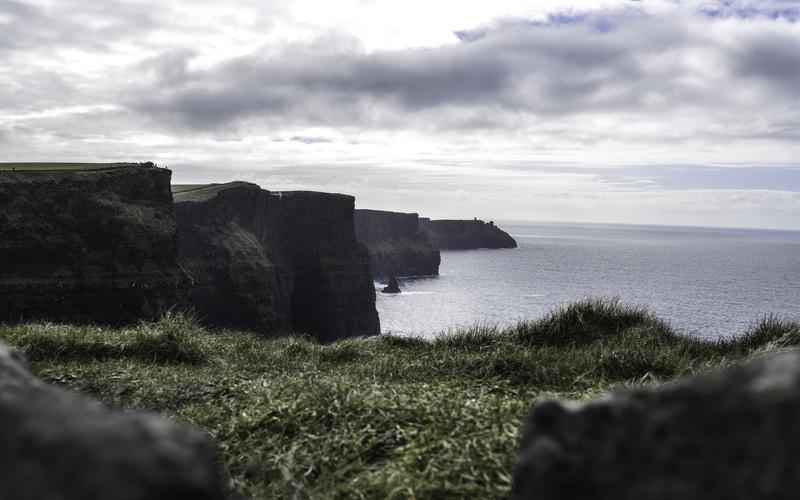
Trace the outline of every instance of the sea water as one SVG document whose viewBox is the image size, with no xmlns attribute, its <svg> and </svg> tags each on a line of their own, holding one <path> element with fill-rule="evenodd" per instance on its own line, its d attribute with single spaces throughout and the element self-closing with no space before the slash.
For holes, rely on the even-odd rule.
<svg viewBox="0 0 800 500">
<path fill-rule="evenodd" d="M 401 280 L 402 295 L 376 294 L 383 333 L 432 336 L 444 331 L 475 324 L 508 325 L 541 317 L 557 306 L 588 297 L 615 297 L 629 304 L 646 306 L 682 333 L 707 338 L 717 338 L 741 333 L 764 316 L 770 314 L 789 319 L 800 319 L 800 232 L 761 230 L 615 225 L 508 223 L 499 225 L 517 240 L 520 248 L 504 250 L 443 251 L 439 277 Z"/>
</svg>

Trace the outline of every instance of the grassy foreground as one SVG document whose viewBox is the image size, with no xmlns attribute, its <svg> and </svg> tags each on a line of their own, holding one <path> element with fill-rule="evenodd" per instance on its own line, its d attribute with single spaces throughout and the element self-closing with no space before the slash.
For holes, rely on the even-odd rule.
<svg viewBox="0 0 800 500">
<path fill-rule="evenodd" d="M 709 343 L 682 338 L 649 312 L 610 301 L 588 300 L 562 308 L 540 320 L 501 330 L 483 325 L 428 341 L 390 336 L 320 345 L 302 336 L 268 341 L 251 335 L 207 332 L 184 315 L 169 315 L 157 323 L 122 330 L 37 324 L 0 327 L 0 337 L 27 353 L 34 371 L 45 380 L 90 394 L 114 406 L 152 410 L 201 426 L 217 441 L 233 489 L 248 497 L 300 499 L 354 498 L 424 499 L 503 498 L 509 490 L 520 424 L 534 401 L 549 398 L 589 399 L 618 384 L 654 383 L 736 362 L 762 351 L 800 344 L 800 325 L 768 318 L 732 341 Z"/>
</svg>

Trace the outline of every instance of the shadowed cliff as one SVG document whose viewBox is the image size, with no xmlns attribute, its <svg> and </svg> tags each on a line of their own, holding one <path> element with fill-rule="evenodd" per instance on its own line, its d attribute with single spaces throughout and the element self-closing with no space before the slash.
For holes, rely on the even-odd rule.
<svg viewBox="0 0 800 500">
<path fill-rule="evenodd" d="M 171 171 L 147 164 L 0 164 L 0 321 L 39 319 L 76 322 L 125 323 L 158 316 L 178 301 L 184 282 L 177 263 L 177 250 L 170 183 Z"/>
<path fill-rule="evenodd" d="M 486 248 L 491 249 L 516 248 L 518 244 L 510 235 L 498 227 L 492 222 L 486 222 L 478 219 L 468 220 L 432 220 L 425 218 L 420 218 L 420 228 L 427 236 L 435 247 L 442 250 L 462 250 Z"/>
<path fill-rule="evenodd" d="M 366 249 L 357 243 L 353 225 L 354 198 L 346 195 L 311 192 L 269 192 L 253 184 L 236 182 L 227 184 L 203 186 L 175 186 L 175 207 L 178 224 L 180 262 L 194 281 L 189 296 L 189 303 L 209 325 L 250 329 L 261 332 L 295 331 L 310 333 L 324 342 L 346 337 L 379 334 L 379 324 L 375 303 L 375 291 L 369 273 L 369 263 Z"/>
<path fill-rule="evenodd" d="M 418 214 L 383 211 L 359 209 L 355 211 L 355 227 L 357 239 L 366 246 L 369 252 L 371 273 L 377 278 L 387 278 L 391 276 L 419 276 L 438 275 L 441 258 L 438 250 L 432 246 L 426 235 L 420 231 Z"/>
</svg>

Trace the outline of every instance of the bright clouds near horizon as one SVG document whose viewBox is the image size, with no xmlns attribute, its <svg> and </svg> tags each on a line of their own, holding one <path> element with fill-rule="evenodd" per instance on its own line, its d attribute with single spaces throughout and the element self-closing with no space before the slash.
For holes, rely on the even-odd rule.
<svg viewBox="0 0 800 500">
<path fill-rule="evenodd" d="M 500 219 L 567 220 L 800 228 L 800 100 L 800 5 L 798 1 L 557 0 L 429 1 L 362 0 L 190 1 L 109 0 L 102 2 L 70 0 L 0 0 L 0 161 L 74 161 L 153 160 L 173 167 L 177 181 L 191 182 L 247 179 L 273 189 L 303 188 L 353 193 L 363 207 L 416 211 L 437 217 L 466 215 Z"/>
</svg>

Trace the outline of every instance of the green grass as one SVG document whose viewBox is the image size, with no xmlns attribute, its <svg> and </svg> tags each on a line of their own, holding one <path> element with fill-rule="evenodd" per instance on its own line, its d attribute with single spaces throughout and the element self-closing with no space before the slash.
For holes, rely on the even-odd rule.
<svg viewBox="0 0 800 500">
<path fill-rule="evenodd" d="M 217 441 L 232 488 L 253 499 L 280 498 L 501 499 L 508 493 L 520 426 L 533 401 L 552 398 L 590 399 L 619 384 L 650 384 L 735 363 L 761 351 L 795 346 L 800 342 L 799 324 L 768 317 L 734 340 L 711 343 L 682 338 L 648 311 L 607 300 L 587 300 L 561 309 L 542 319 L 503 329 L 483 325 L 446 334 L 432 341 L 390 336 L 320 345 L 303 336 L 266 340 L 247 334 L 206 332 L 187 316 L 173 313 L 157 323 L 122 330 L 46 325 L 0 326 L 0 336 L 28 353 L 34 371 L 47 380 L 87 393 L 115 406 L 158 411 L 203 428 Z"/>
<path fill-rule="evenodd" d="M 59 171 L 76 171 L 99 170 L 109 169 L 123 167 L 137 166 L 137 163 L 0 163 L 0 171 L 40 172 Z"/>
</svg>

